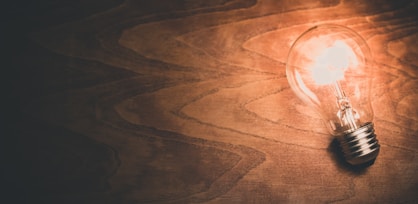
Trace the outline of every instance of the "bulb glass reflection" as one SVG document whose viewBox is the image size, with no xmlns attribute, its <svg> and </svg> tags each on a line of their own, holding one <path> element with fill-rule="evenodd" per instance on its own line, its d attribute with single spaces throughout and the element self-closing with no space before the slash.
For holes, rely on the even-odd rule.
<svg viewBox="0 0 418 204">
<path fill-rule="evenodd" d="M 371 81 L 373 77 L 373 60 L 368 46 L 362 37 L 352 30 L 343 26 L 327 24 L 313 27 L 302 34 L 295 42 L 290 49 L 286 65 L 286 74 L 292 90 L 307 104 L 318 112 L 332 135 L 336 136 L 341 145 L 343 151 L 348 162 L 355 165 L 368 162 L 375 159 L 380 148 L 373 127 L 373 112 L 370 101 Z"/>
</svg>

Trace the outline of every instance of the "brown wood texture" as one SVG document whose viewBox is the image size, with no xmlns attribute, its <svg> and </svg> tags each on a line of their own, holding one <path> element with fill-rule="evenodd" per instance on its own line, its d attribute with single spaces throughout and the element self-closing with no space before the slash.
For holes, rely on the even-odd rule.
<svg viewBox="0 0 418 204">
<path fill-rule="evenodd" d="M 4 200 L 10 199 L 18 203 L 314 203 L 418 203 L 418 32 L 417 3 L 413 1 L 276 1 L 272 0 L 158 1 L 109 0 L 101 1 L 43 1 L 16 3 L 5 9 L 6 28 L 3 32 L 7 51 L 4 70 L 6 99 L 4 105 L 2 169 Z M 381 152 L 374 164 L 367 168 L 352 167 L 344 163 L 336 145 L 318 117 L 298 99 L 290 89 L 285 74 L 285 60 L 291 44 L 307 28 L 320 23 L 332 23 L 344 25 L 356 31 L 366 39 L 378 65 L 374 75 L 372 95 L 375 129 L 381 145 Z"/>
</svg>

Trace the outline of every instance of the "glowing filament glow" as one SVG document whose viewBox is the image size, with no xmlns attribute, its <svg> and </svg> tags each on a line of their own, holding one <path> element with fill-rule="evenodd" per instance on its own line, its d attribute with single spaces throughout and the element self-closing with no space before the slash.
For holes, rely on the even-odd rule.
<svg viewBox="0 0 418 204">
<path fill-rule="evenodd" d="M 340 40 L 336 40 L 333 45 L 323 50 L 319 54 L 315 59 L 314 57 L 314 62 L 310 70 L 312 71 L 312 77 L 317 84 L 320 85 L 332 84 L 339 80 L 343 80 L 345 71 L 349 68 L 354 68 L 358 66 L 358 61 L 355 54 L 350 46 L 349 46 L 344 42 Z"/>
</svg>

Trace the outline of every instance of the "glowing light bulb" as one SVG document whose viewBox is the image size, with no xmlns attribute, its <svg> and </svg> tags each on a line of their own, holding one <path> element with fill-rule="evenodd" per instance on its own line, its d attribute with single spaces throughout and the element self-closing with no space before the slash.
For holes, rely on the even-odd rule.
<svg viewBox="0 0 418 204">
<path fill-rule="evenodd" d="M 344 153 L 347 162 L 353 165 L 357 165 L 374 161 L 378 154 L 380 147 L 376 138 L 372 121 L 373 115 L 370 99 L 370 90 L 373 67 L 373 60 L 368 45 L 362 37 L 352 30 L 344 26 L 325 24 L 311 28 L 303 33 L 294 43 L 289 52 L 286 65 L 286 75 L 292 90 L 306 103 L 317 111 L 327 126 L 330 133 L 336 137 Z"/>
</svg>

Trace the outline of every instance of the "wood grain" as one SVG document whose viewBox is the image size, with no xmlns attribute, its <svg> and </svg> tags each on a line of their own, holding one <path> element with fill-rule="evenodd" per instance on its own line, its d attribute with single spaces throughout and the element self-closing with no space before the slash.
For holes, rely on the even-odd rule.
<svg viewBox="0 0 418 204">
<path fill-rule="evenodd" d="M 192 203 L 198 202 L 221 203 L 418 203 L 418 59 L 418 33 L 417 2 L 413 1 L 305 1 L 241 0 L 191 1 L 87 1 L 79 2 L 42 0 L 42 2 L 11 5 L 5 14 L 10 18 L 7 24 L 5 45 L 8 71 L 5 88 L 8 99 L 4 102 L 3 183 L 9 189 L 5 198 L 20 203 Z M 364 37 L 370 46 L 378 68 L 374 73 L 372 101 L 375 127 L 381 146 L 381 152 L 375 163 L 367 168 L 352 167 L 344 162 L 332 137 L 328 134 L 319 117 L 301 102 L 290 89 L 285 74 L 285 59 L 292 43 L 306 29 L 319 23 L 334 23 L 348 26 Z"/>
</svg>

